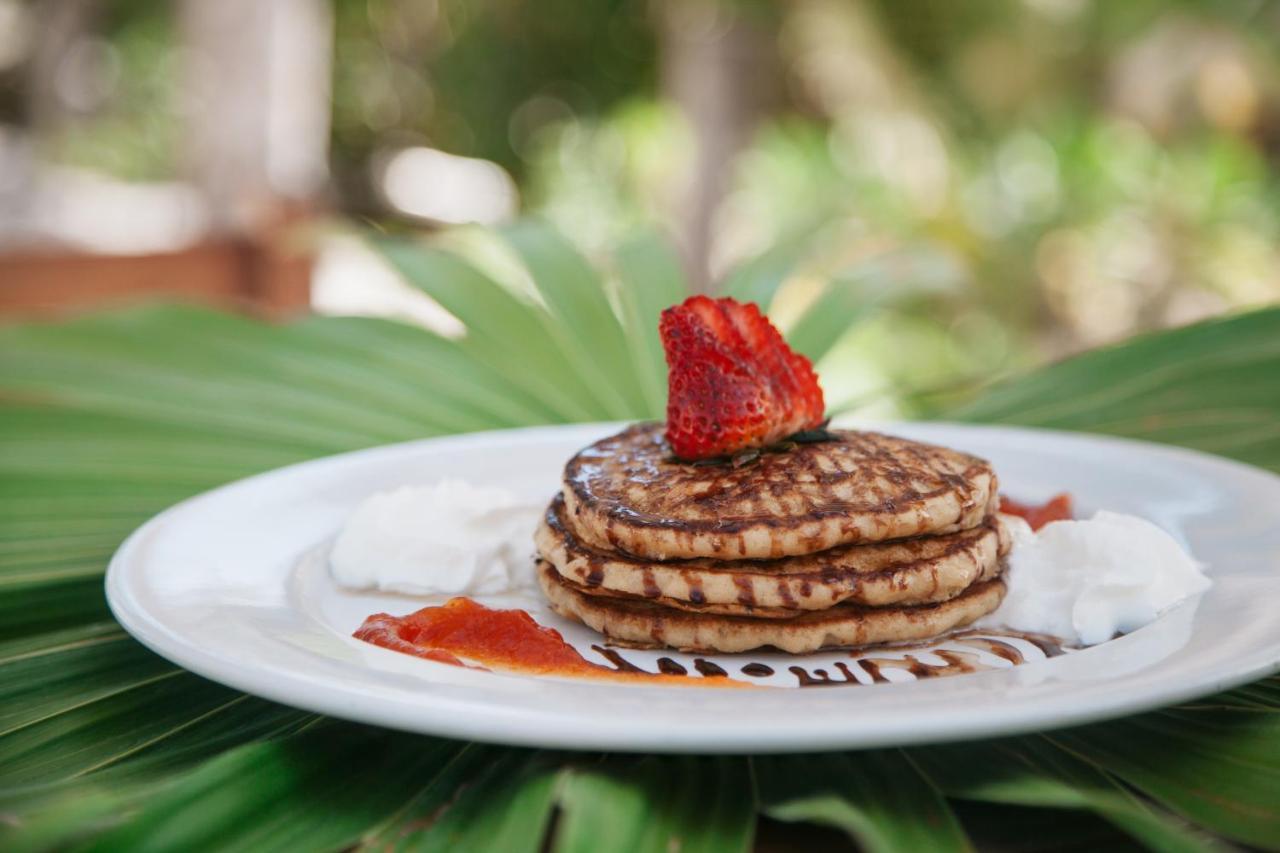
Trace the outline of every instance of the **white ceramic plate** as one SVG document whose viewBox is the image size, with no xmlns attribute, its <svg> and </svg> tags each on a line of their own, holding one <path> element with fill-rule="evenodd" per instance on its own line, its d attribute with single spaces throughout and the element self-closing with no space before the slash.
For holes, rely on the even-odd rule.
<svg viewBox="0 0 1280 853">
<path fill-rule="evenodd" d="M 994 669 L 951 677 L 919 679 L 889 664 L 880 684 L 848 652 L 796 658 L 755 654 L 709 658 L 737 679 L 786 688 L 798 686 L 793 664 L 859 683 L 820 689 L 701 689 L 536 677 L 467 670 L 382 649 L 350 638 L 365 616 L 377 611 L 406 614 L 425 604 L 411 597 L 346 592 L 335 587 L 325 571 L 324 549 L 352 508 L 373 491 L 454 476 L 508 487 L 531 499 L 546 499 L 557 489 L 559 469 L 575 450 L 619 428 L 615 424 L 538 428 L 421 441 L 336 456 L 256 476 L 186 501 L 145 524 L 120 549 L 107 572 L 107 600 L 124 627 L 156 652 L 196 673 L 259 696 L 334 716 L 430 734 L 485 741 L 558 747 L 664 752 L 772 752 L 897 745 L 1026 732 L 1136 712 L 1225 689 L 1280 670 L 1280 521 L 1280 478 L 1250 467 L 1185 450 L 1109 438 L 1025 429 L 934 424 L 895 424 L 876 428 L 976 453 L 994 462 L 1005 493 L 1035 501 L 1066 489 L 1085 513 L 1101 507 L 1141 515 L 1165 527 L 1208 566 L 1215 585 L 1200 599 L 1175 608 L 1147 627 L 1098 646 L 1047 659 L 1026 642 L 1010 640 L 1029 661 L 1017 666 L 969 646 L 965 654 Z M 591 660 L 607 662 L 593 647 L 601 638 L 528 600 L 521 601 L 542 624 L 552 625 Z M 625 651 L 626 660 L 653 671 L 658 657 L 670 657 L 698 678 L 692 655 Z M 749 679 L 740 668 L 749 661 L 769 664 L 773 677 Z M 928 652 L 914 652 L 917 662 L 943 663 Z"/>
</svg>

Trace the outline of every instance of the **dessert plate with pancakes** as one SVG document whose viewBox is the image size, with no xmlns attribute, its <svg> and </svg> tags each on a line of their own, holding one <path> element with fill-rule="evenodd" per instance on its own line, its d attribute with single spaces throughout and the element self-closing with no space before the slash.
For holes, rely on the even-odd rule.
<svg viewBox="0 0 1280 853">
<path fill-rule="evenodd" d="M 1142 711 L 1222 690 L 1280 669 L 1280 625 L 1273 608 L 1280 595 L 1280 534 L 1270 508 L 1280 504 L 1280 478 L 1247 466 L 1191 451 L 1113 438 L 1006 427 L 883 423 L 846 443 L 806 443 L 804 468 L 828 472 L 812 482 L 781 472 L 784 455 L 757 458 L 780 476 L 766 487 L 746 486 L 742 468 L 697 467 L 711 476 L 678 477 L 665 486 L 699 493 L 703 500 L 636 502 L 601 452 L 625 448 L 628 465 L 663 479 L 663 460 L 646 449 L 653 428 L 618 424 L 545 427 L 435 439 L 345 454 L 253 477 L 180 504 L 145 525 L 121 548 L 108 573 L 108 598 L 121 623 L 152 649 L 197 673 L 257 695 L 334 716 L 436 735 L 552 747 L 700 753 L 798 751 L 941 741 L 1046 729 Z M 419 596 L 346 590 L 334 583 L 325 565 L 331 541 L 353 509 L 373 492 L 449 477 L 505 486 L 532 502 L 551 500 L 528 546 L 542 589 L 482 600 L 491 607 L 521 607 L 596 664 L 683 673 L 700 688 L 466 669 L 377 647 L 351 637 L 369 613 L 411 613 L 425 604 Z M 1153 520 L 1208 566 L 1213 587 L 1134 632 L 1088 648 L 1059 651 L 1043 641 L 960 628 L 999 599 L 1004 534 L 1001 517 L 982 511 L 997 486 L 973 457 L 999 474 L 998 489 L 1031 500 L 1070 490 L 1084 515 L 1102 506 Z M 912 460 L 909 474 L 872 466 L 875 476 L 841 477 L 835 471 L 898 440 L 951 449 Z M 847 488 L 863 510 L 845 524 L 814 508 L 824 489 Z M 715 504 L 754 507 L 752 520 L 717 532 L 700 523 Z M 834 641 L 892 641 L 869 649 L 823 648 Z M 865 535 L 891 530 L 907 539 L 868 540 Z M 674 505 L 687 513 L 665 520 Z"/>
<path fill-rule="evenodd" d="M 804 751 L 942 741 L 1047 729 L 1150 709 L 1224 689 L 1280 670 L 1280 528 L 1273 522 L 1280 477 L 1204 454 L 1112 438 L 1001 427 L 939 424 L 829 424 L 814 368 L 753 305 L 698 295 L 662 313 L 660 331 L 670 371 L 665 422 L 549 427 L 436 439 L 345 454 L 250 478 L 180 504 L 146 524 L 123 545 L 107 572 L 108 601 L 121 623 L 150 648 L 195 672 L 256 695 L 335 716 L 436 735 L 548 747 L 691 752 Z M 1035 501 L 1066 492 L 1095 520 L 1032 532 L 1001 493 Z M 531 514 L 509 543 L 497 513 L 521 506 Z M 1056 499 L 1034 513 L 1045 522 Z"/>
</svg>

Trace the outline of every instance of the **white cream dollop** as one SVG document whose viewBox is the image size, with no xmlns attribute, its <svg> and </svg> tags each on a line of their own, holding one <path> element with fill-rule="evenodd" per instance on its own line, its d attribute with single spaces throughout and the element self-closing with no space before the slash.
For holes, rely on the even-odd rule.
<svg viewBox="0 0 1280 853">
<path fill-rule="evenodd" d="M 331 576 L 344 587 L 421 595 L 500 594 L 534 587 L 532 534 L 542 507 L 522 500 L 506 489 L 475 485 L 462 480 L 444 479 L 432 485 L 403 487 L 369 496 L 354 510 L 336 540 L 329 556 Z"/>
<path fill-rule="evenodd" d="M 1035 533 L 1021 518 L 1005 516 L 1014 535 L 1007 576 L 1008 593 L 1000 607 L 977 625 L 1045 633 L 1086 645 L 1104 642 L 1119 632 L 1129 632 L 1143 626 L 1179 602 L 1208 588 L 1212 583 L 1203 573 L 1203 566 L 1190 557 L 1168 533 L 1149 521 L 1129 515 L 1100 510 L 1088 520 L 1051 522 Z"/>
</svg>

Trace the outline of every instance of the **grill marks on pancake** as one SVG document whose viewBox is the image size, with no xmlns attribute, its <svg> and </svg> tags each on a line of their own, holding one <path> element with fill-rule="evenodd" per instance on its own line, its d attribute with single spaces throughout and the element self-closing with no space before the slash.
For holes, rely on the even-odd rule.
<svg viewBox="0 0 1280 853">
<path fill-rule="evenodd" d="M 841 544 L 898 538 L 964 529 L 980 522 L 994 501 L 994 475 L 986 462 L 958 452 L 870 432 L 834 431 L 834 441 L 801 445 L 782 453 L 766 453 L 745 466 L 690 465 L 671 460 L 658 424 L 640 424 L 585 449 L 568 462 L 564 474 L 564 493 L 581 536 L 596 544 L 656 559 L 714 556 L 731 559 L 755 559 L 814 552 Z"/>
<path fill-rule="evenodd" d="M 652 599 L 657 598 L 661 595 L 661 591 L 656 582 L 652 568 L 645 567 L 641 570 L 642 574 L 642 579 L 643 593 L 644 597 Z"/>
</svg>

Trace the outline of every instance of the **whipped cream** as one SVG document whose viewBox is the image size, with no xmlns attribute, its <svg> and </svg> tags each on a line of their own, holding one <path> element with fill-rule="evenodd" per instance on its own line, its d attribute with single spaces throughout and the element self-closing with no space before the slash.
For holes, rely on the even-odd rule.
<svg viewBox="0 0 1280 853">
<path fill-rule="evenodd" d="M 501 594 L 535 587 L 532 553 L 532 535 L 543 506 L 525 501 L 503 488 L 478 486 L 462 480 L 444 479 L 432 485 L 402 487 L 370 496 L 355 509 L 337 538 L 329 555 L 331 576 L 344 587 L 421 595 Z"/>
<path fill-rule="evenodd" d="M 1136 630 L 1183 600 L 1206 590 L 1212 583 L 1203 573 L 1203 566 L 1190 557 L 1168 533 L 1149 521 L 1130 515 L 1100 511 L 1088 520 L 1052 522 L 1036 532 L 1021 518 L 1005 516 L 1014 537 L 1007 575 L 1008 592 L 1000 607 L 976 625 L 1044 633 L 1089 646 L 1111 639 L 1116 633 Z"/>
</svg>

